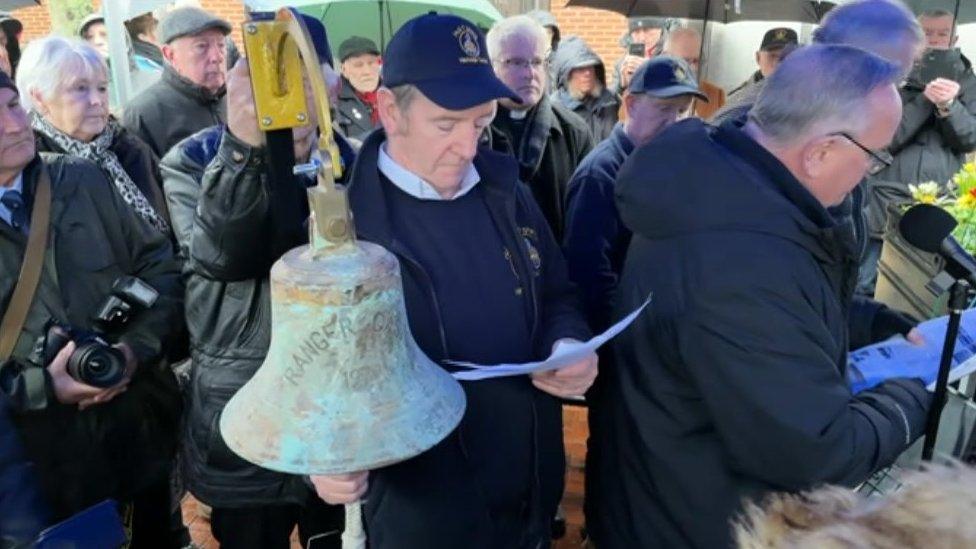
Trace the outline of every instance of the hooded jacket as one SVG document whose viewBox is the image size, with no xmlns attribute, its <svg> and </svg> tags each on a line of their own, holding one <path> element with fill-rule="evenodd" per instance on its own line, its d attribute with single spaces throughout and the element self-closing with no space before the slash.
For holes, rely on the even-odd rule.
<svg viewBox="0 0 976 549">
<path fill-rule="evenodd" d="M 595 142 L 601 141 L 610 135 L 614 125 L 617 121 L 620 104 L 619 98 L 607 88 L 605 65 L 597 55 L 579 36 L 571 36 L 564 39 L 554 54 L 551 62 L 556 81 L 555 85 L 556 91 L 549 97 L 552 101 L 560 104 L 579 115 L 587 122 Z M 573 98 L 568 89 L 569 75 L 572 69 L 594 66 L 601 88 L 599 96 L 580 99 Z"/>
<path fill-rule="evenodd" d="M 621 219 L 634 233 L 620 285 L 617 314 L 630 310 L 652 293 L 652 307 L 612 344 L 616 367 L 600 372 L 608 392 L 597 442 L 602 457 L 595 511 L 586 518 L 599 548 L 660 547 L 722 548 L 732 546 L 730 521 L 744 501 L 772 491 L 800 491 L 824 482 L 854 486 L 891 462 L 922 433 L 930 397 L 920 380 L 895 379 L 854 396 L 845 377 L 849 342 L 847 321 L 857 263 L 846 232 L 776 158 L 735 126 L 711 127 L 693 119 L 679 123 L 628 157 L 617 178 L 616 197 Z M 645 185 L 646 173 L 655 172 L 655 185 Z"/>
</svg>

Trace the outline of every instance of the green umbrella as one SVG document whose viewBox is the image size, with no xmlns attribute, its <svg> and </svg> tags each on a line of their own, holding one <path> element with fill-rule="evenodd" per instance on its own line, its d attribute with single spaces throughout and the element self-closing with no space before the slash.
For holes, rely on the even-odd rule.
<svg viewBox="0 0 976 549">
<path fill-rule="evenodd" d="M 431 11 L 463 17 L 486 30 L 503 15 L 487 0 L 253 0 L 245 3 L 254 11 L 275 10 L 284 6 L 290 6 L 319 19 L 325 24 L 333 52 L 338 52 L 339 45 L 350 36 L 361 36 L 371 39 L 383 50 L 393 34 L 409 19 Z"/>
</svg>

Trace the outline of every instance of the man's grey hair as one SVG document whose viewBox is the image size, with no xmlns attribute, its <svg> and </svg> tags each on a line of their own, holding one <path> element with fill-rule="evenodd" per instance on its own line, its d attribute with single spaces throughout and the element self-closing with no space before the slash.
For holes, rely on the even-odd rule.
<svg viewBox="0 0 976 549">
<path fill-rule="evenodd" d="M 911 40 L 916 48 L 920 46 L 924 40 L 924 34 L 914 14 L 899 0 L 859 0 L 836 7 L 827 14 L 813 35 L 813 43 L 830 44 L 845 44 L 862 48 L 889 59 L 894 59 L 905 46 L 905 40 Z M 906 73 L 912 67 L 902 67 Z"/>
<path fill-rule="evenodd" d="M 674 42 L 678 39 L 686 37 L 693 37 L 701 42 L 702 38 L 702 34 L 695 29 L 690 27 L 679 27 L 669 30 L 665 38 L 663 49 L 662 51 L 666 53 L 672 51 Z"/>
<path fill-rule="evenodd" d="M 782 145 L 788 145 L 807 138 L 816 132 L 830 133 L 836 131 L 860 132 L 868 125 L 871 112 L 868 96 L 874 89 L 899 83 L 901 71 L 898 65 L 867 51 L 851 46 L 835 44 L 831 45 L 813 45 L 798 49 L 788 57 L 768 79 L 749 115 L 749 119 L 759 127 L 765 136 Z"/>
<path fill-rule="evenodd" d="M 546 58 L 549 42 L 545 29 L 536 21 L 525 14 L 505 18 L 495 23 L 488 32 L 486 36 L 486 43 L 489 57 L 493 62 L 498 61 L 501 54 L 502 44 L 517 36 L 535 41 L 542 54 L 542 58 Z"/>
<path fill-rule="evenodd" d="M 390 88 L 386 88 L 393 94 L 395 103 L 398 109 L 402 112 L 407 110 L 415 98 L 419 90 L 414 84 L 403 84 Z"/>
<path fill-rule="evenodd" d="M 98 77 L 108 78 L 107 65 L 99 53 L 87 43 L 77 39 L 69 39 L 54 35 L 32 40 L 23 51 L 16 78 L 16 83 L 20 93 L 20 100 L 25 109 L 35 108 L 32 92 L 38 93 L 45 101 L 64 91 L 63 86 L 78 78 L 86 78 L 92 82 Z"/>
</svg>

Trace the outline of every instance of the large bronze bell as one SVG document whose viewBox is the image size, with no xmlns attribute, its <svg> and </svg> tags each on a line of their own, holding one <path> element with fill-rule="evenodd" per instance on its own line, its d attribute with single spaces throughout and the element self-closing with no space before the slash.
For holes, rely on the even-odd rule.
<svg viewBox="0 0 976 549">
<path fill-rule="evenodd" d="M 421 352 L 411 336 L 407 322 L 398 263 L 394 256 L 380 246 L 358 241 L 353 247 L 317 258 L 309 245 L 287 253 L 272 267 L 272 340 L 267 358 L 256 374 L 229 402 L 219 424 L 227 445 L 245 459 L 269 469 L 300 474 L 330 474 L 372 469 L 417 455 L 443 439 L 459 423 L 466 402 L 459 384 Z"/>
<path fill-rule="evenodd" d="M 318 185 L 308 191 L 311 210 L 310 245 L 290 250 L 271 270 L 272 338 L 266 360 L 250 381 L 231 398 L 220 419 L 220 430 L 228 447 L 247 460 L 268 469 L 295 474 L 339 474 L 372 469 L 413 457 L 436 444 L 454 429 L 463 415 L 466 400 L 459 384 L 419 350 L 408 328 L 397 258 L 378 245 L 356 241 L 345 190 L 334 185 L 333 170 L 339 170 L 338 155 L 330 131 L 321 132 L 319 147 L 324 164 L 318 168 Z M 259 121 L 306 120 L 300 74 L 289 90 L 279 84 L 288 80 L 277 73 L 285 67 L 296 67 L 299 49 L 316 99 L 316 106 L 320 127 L 331 128 L 325 85 L 305 28 L 296 12 L 282 8 L 274 22 L 246 22 L 244 33 Z M 298 113 L 281 114 L 291 107 Z"/>
</svg>

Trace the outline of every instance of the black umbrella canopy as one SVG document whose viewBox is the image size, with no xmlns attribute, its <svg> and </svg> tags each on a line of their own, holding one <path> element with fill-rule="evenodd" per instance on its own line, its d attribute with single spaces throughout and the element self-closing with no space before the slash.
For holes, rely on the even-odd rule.
<svg viewBox="0 0 976 549">
<path fill-rule="evenodd" d="M 693 19 L 726 23 L 740 21 L 786 21 L 816 23 L 835 4 L 826 1 L 812 0 L 569 0 L 568 6 L 588 7 L 613 11 L 629 16 L 651 16 Z"/>
<path fill-rule="evenodd" d="M 963 24 L 976 22 L 976 1 L 972 0 L 905 0 L 906 5 L 917 14 L 927 11 L 936 10 L 944 10 L 950 13 L 956 13 L 958 6 L 958 24 Z"/>
</svg>

